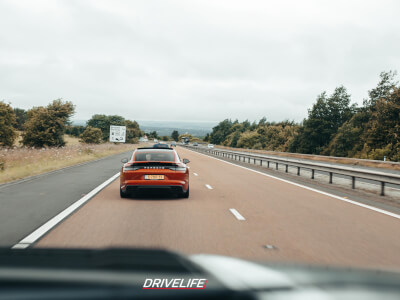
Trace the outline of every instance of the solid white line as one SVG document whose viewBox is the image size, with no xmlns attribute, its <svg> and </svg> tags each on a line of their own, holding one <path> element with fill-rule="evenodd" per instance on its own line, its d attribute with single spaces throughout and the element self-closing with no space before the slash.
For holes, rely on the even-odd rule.
<svg viewBox="0 0 400 300">
<path fill-rule="evenodd" d="M 193 176 L 198 176 L 198 174 L 196 173 L 192 173 L 195 175 Z"/>
<path fill-rule="evenodd" d="M 359 206 L 365 208 L 372 210 L 376 212 L 384 214 L 395 218 L 400 219 L 400 215 L 387 211 L 368 205 L 367 205 L 351 200 L 325 192 L 309 187 L 277 177 L 267 174 L 242 166 L 223 160 L 214 157 L 201 153 L 188 149 L 186 150 L 188 150 L 199 154 L 222 162 L 228 164 L 241 168 L 245 169 L 249 171 L 257 173 L 261 175 L 269 177 L 280 181 L 300 187 L 308 190 L 328 196 L 339 200 Z"/>
<path fill-rule="evenodd" d="M 232 208 L 230 209 L 229 209 L 234 216 L 239 220 L 242 221 L 246 220 L 236 209 Z"/>
<path fill-rule="evenodd" d="M 205 185 L 206 187 L 211 190 L 212 189 L 213 189 L 210 185 L 206 184 Z"/>
<path fill-rule="evenodd" d="M 121 176 L 119 172 L 114 175 L 91 191 L 86 195 L 77 201 L 60 213 L 38 228 L 30 234 L 24 238 L 18 243 L 11 248 L 16 249 L 26 248 L 36 241 L 64 219 L 67 217 L 85 203 L 98 193 L 118 177 Z"/>
</svg>

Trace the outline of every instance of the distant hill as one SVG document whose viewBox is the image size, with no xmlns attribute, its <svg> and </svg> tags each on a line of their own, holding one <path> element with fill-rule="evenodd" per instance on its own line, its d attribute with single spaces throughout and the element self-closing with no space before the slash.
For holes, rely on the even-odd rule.
<svg viewBox="0 0 400 300">
<path fill-rule="evenodd" d="M 165 135 L 170 136 L 173 131 L 176 130 L 181 134 L 184 133 L 188 133 L 195 136 L 201 137 L 206 135 L 206 134 L 211 132 L 213 127 L 217 125 L 217 122 L 201 122 L 179 121 L 137 121 L 139 124 L 141 129 L 146 132 L 156 131 L 159 136 L 163 136 Z"/>
<path fill-rule="evenodd" d="M 86 124 L 87 120 L 72 120 L 71 122 L 73 126 L 86 126 Z"/>
</svg>

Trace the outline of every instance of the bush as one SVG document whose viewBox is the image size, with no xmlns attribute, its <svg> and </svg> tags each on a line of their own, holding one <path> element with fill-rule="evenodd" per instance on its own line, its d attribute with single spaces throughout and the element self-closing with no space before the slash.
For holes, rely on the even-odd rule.
<svg viewBox="0 0 400 300">
<path fill-rule="evenodd" d="M 14 111 L 9 104 L 3 103 L 5 102 L 0 101 L 0 146 L 3 146 L 12 147 L 17 136 L 17 133 L 14 127 L 16 123 L 16 116 Z"/>
<path fill-rule="evenodd" d="M 88 126 L 80 136 L 80 141 L 81 143 L 92 144 L 100 144 L 102 141 L 102 137 L 103 137 L 101 129 Z"/>
<path fill-rule="evenodd" d="M 53 146 L 60 147 L 65 145 L 65 142 L 63 138 L 67 122 L 74 112 L 74 105 L 70 102 L 63 102 L 59 99 L 54 101 L 46 107 L 35 107 L 28 111 L 28 120 L 25 124 L 25 130 L 22 141 L 23 145 L 34 147 L 49 147 Z"/>
<path fill-rule="evenodd" d="M 65 133 L 75 137 L 79 137 L 84 131 L 86 129 L 85 126 L 67 126 L 65 132 Z"/>
</svg>

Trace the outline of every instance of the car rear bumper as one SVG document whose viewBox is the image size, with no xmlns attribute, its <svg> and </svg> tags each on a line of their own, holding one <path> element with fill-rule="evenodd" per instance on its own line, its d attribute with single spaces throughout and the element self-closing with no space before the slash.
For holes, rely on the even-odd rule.
<svg viewBox="0 0 400 300">
<path fill-rule="evenodd" d="M 126 192 L 131 192 L 150 191 L 150 190 L 154 191 L 158 190 L 161 191 L 163 190 L 176 193 L 181 193 L 186 192 L 183 186 L 179 185 L 127 185 L 123 191 Z"/>
<path fill-rule="evenodd" d="M 127 180 L 121 186 L 121 190 L 124 192 L 131 192 L 149 190 L 166 190 L 179 193 L 186 192 L 188 185 L 185 181 L 177 180 Z"/>
</svg>

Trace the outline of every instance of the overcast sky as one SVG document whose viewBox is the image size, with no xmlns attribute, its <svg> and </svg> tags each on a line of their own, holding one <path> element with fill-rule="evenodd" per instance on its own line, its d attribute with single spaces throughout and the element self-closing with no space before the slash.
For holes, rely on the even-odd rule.
<svg viewBox="0 0 400 300">
<path fill-rule="evenodd" d="M 44 105 L 57 98 L 72 101 L 76 106 L 76 113 L 73 119 L 88 119 L 94 114 L 119 114 L 129 119 L 144 120 L 191 120 L 218 121 L 227 118 L 257 120 L 265 116 L 272 121 L 287 119 L 299 121 L 303 119 L 319 93 L 325 90 L 330 94 L 336 86 L 343 84 L 352 96 L 352 101 L 361 104 L 368 91 L 376 85 L 381 70 L 400 70 L 400 1 L 349 1 L 299 1 L 204 0 L 160 1 L 108 1 L 94 0 L 64 1 L 0 0 L 0 99 L 22 108 Z"/>
</svg>

